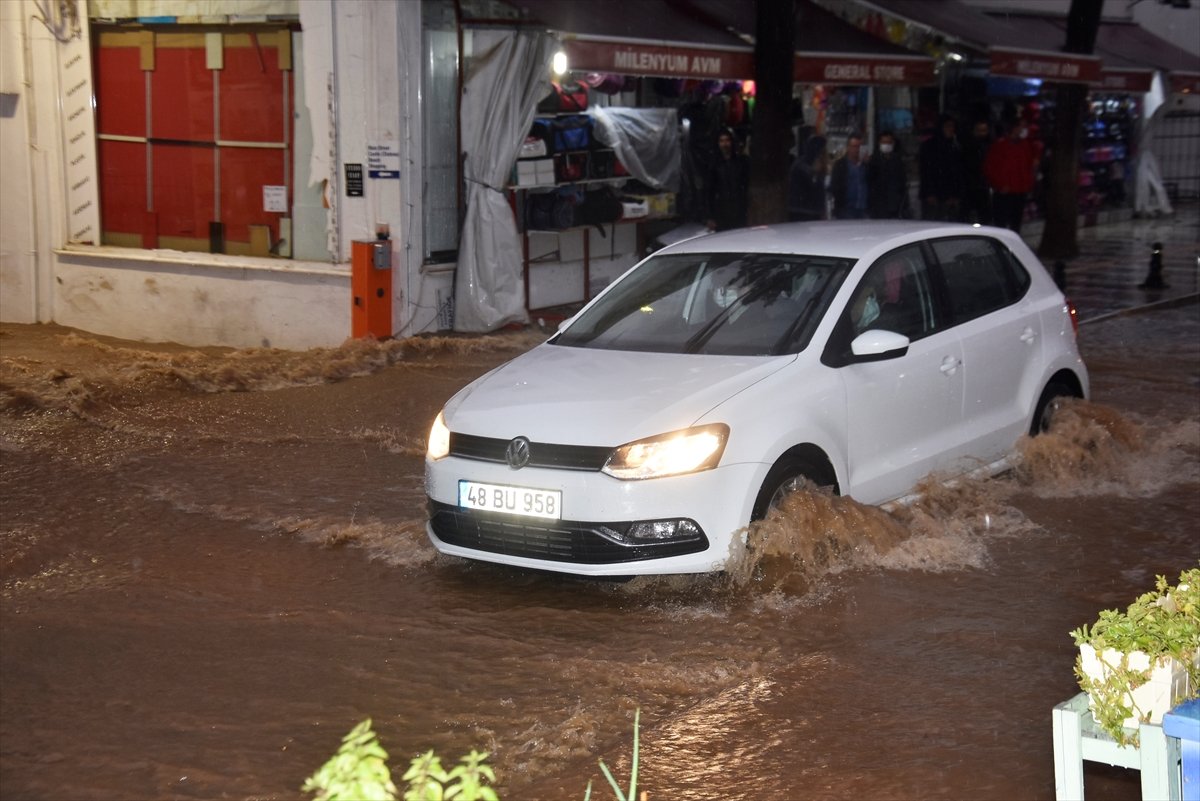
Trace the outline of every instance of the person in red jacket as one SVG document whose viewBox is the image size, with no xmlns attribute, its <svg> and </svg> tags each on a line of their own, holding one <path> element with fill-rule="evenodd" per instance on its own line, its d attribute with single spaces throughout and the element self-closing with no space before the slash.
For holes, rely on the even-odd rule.
<svg viewBox="0 0 1200 801">
<path fill-rule="evenodd" d="M 1039 156 L 1037 147 L 1028 137 L 1028 127 L 1022 122 L 1016 121 L 1009 125 L 1007 135 L 995 141 L 989 149 L 984 161 L 984 173 L 993 191 L 993 209 L 995 224 L 1019 232 L 1022 223 L 1027 197 L 1034 187 Z"/>
</svg>

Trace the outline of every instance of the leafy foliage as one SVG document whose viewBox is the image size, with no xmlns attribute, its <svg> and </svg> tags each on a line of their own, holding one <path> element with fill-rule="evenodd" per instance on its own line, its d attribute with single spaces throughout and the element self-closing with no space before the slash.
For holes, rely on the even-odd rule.
<svg viewBox="0 0 1200 801">
<path fill-rule="evenodd" d="M 1157 576 L 1156 589 L 1139 596 L 1125 611 L 1103 610 L 1094 624 L 1082 626 L 1070 632 L 1077 646 L 1087 644 L 1095 648 L 1099 657 L 1108 648 L 1121 654 L 1117 662 L 1100 657 L 1107 673 L 1100 679 L 1090 677 L 1083 671 L 1083 657 L 1077 659 L 1075 671 L 1081 688 L 1090 694 L 1095 721 L 1121 745 L 1137 742 L 1136 732 L 1131 736 L 1124 727 L 1124 721 L 1131 716 L 1146 721 L 1150 713 L 1135 707 L 1130 691 L 1149 681 L 1151 669 L 1136 669 L 1130 665 L 1130 654 L 1139 650 L 1147 655 L 1152 667 L 1158 660 L 1173 659 L 1179 662 L 1187 672 L 1190 697 L 1196 696 L 1200 688 L 1200 567 L 1182 572 L 1176 587 L 1170 587 L 1165 576 Z"/>
<path fill-rule="evenodd" d="M 395 801 L 398 793 L 386 764 L 387 755 L 371 728 L 371 719 L 366 719 L 345 736 L 339 751 L 302 786 L 303 792 L 317 792 L 313 801 Z M 493 769 L 485 763 L 488 754 L 473 750 L 460 760 L 460 764 L 448 771 L 443 768 L 439 757 L 431 750 L 413 759 L 402 780 L 409 782 L 402 801 L 499 801 L 496 791 L 487 784 L 495 781 Z"/>
<path fill-rule="evenodd" d="M 402 779 L 410 784 L 403 797 L 404 801 L 499 801 L 496 791 L 483 782 L 494 782 L 495 778 L 492 768 L 484 763 L 488 754 L 473 750 L 461 759 L 459 764 L 448 772 L 441 766 L 439 757 L 431 750 L 413 759 L 409 768 Z"/>
<path fill-rule="evenodd" d="M 386 762 L 387 757 L 371 727 L 371 720 L 367 719 L 357 725 L 343 740 L 338 752 L 303 784 L 302 791 L 318 793 L 312 801 L 396 801 L 397 788 L 393 783 Z M 473 750 L 448 772 L 442 765 L 440 758 L 431 750 L 414 758 L 402 779 L 407 785 L 402 801 L 500 801 L 497 792 L 489 785 L 495 781 L 494 770 L 485 762 L 489 754 Z M 603 760 L 598 760 L 601 770 L 619 801 L 634 801 L 637 797 L 637 777 L 639 765 L 639 735 L 640 713 L 640 708 L 635 713 L 631 773 L 627 794 L 620 786 Z M 589 780 L 584 801 L 590 801 L 592 785 Z"/>
<path fill-rule="evenodd" d="M 394 801 L 396 790 L 386 763 L 387 754 L 380 745 L 368 718 L 357 725 L 342 740 L 342 747 L 319 770 L 306 780 L 302 788 L 303 792 L 317 792 L 314 801 Z"/>
</svg>

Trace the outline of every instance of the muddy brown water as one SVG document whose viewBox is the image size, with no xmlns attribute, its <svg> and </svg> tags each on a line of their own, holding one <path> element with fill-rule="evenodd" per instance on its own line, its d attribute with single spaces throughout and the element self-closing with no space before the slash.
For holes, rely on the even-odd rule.
<svg viewBox="0 0 1200 801">
<path fill-rule="evenodd" d="M 1021 469 L 1002 478 L 931 489 L 922 504 L 890 515 L 840 499 L 801 494 L 751 535 L 754 553 L 736 575 L 594 583 L 437 557 L 423 533 L 423 439 L 436 410 L 458 387 L 537 341 L 537 334 L 359 344 L 301 354 L 129 344 L 49 326 L 0 326 L 0 797 L 6 799 L 291 798 L 358 720 L 372 718 L 398 778 L 412 756 L 432 748 L 450 762 L 473 748 L 490 751 L 502 799 L 580 799 L 590 778 L 596 798 L 610 798 L 596 759 L 628 771 L 634 711 L 642 710 L 640 787 L 653 799 L 1053 799 L 1050 709 L 1076 692 L 1070 630 L 1200 561 L 1200 307 L 1192 304 L 1083 327 L 1095 398 L 1062 414 L 1053 433 L 1025 446 Z M 1089 765 L 1089 798 L 1138 799 L 1136 773 Z"/>
</svg>

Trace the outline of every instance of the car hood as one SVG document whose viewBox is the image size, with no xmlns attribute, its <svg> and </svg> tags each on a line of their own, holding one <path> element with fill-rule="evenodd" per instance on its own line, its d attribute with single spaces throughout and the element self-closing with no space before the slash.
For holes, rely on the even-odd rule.
<svg viewBox="0 0 1200 801">
<path fill-rule="evenodd" d="M 454 432 L 499 438 L 524 436 L 534 441 L 582 445 L 612 446 L 690 426 L 719 404 L 795 360 L 796 356 L 754 357 L 643 353 L 569 347 L 544 344 L 480 378 L 453 397 L 444 409 L 447 425 Z"/>
</svg>

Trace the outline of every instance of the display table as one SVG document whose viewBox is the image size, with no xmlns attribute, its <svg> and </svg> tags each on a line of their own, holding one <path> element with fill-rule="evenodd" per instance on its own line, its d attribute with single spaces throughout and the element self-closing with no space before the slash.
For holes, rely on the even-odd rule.
<svg viewBox="0 0 1200 801">
<path fill-rule="evenodd" d="M 1082 800 L 1084 796 L 1083 761 L 1097 762 L 1138 770 L 1140 774 L 1143 801 L 1177 801 L 1181 800 L 1180 741 L 1166 734 L 1161 725 L 1142 723 L 1138 730 L 1140 746 L 1120 746 L 1096 724 L 1088 707 L 1087 693 L 1081 693 L 1055 706 L 1052 713 L 1056 800 Z"/>
<path fill-rule="evenodd" d="M 1169 738 L 1178 738 L 1180 745 L 1182 764 L 1182 801 L 1200 801 L 1200 699 L 1193 699 L 1179 705 L 1166 714 L 1163 719 L 1163 728 Z"/>
</svg>

